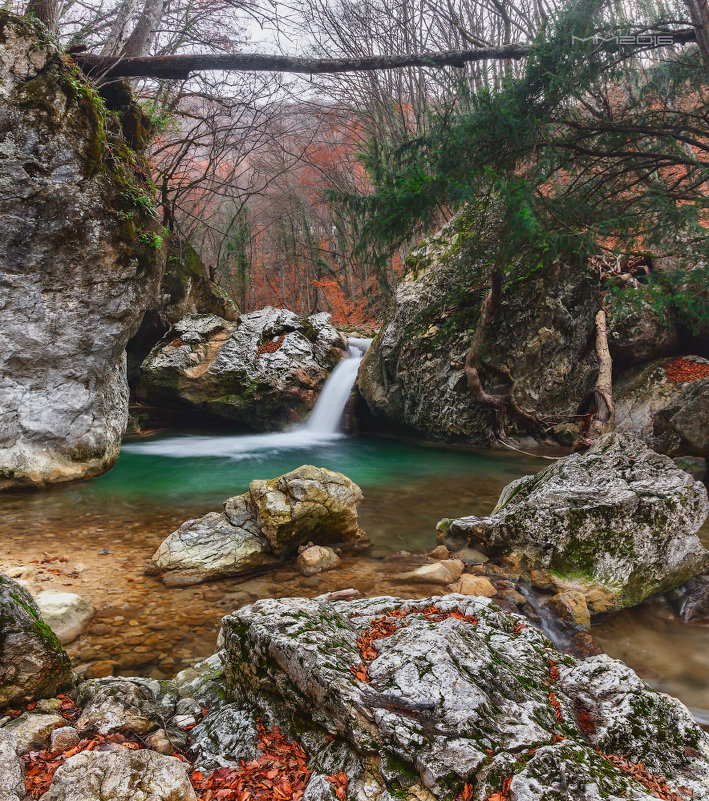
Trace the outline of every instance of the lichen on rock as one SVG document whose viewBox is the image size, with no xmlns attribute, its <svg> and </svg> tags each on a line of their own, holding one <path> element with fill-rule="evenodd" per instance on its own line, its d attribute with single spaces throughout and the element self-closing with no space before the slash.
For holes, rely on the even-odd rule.
<svg viewBox="0 0 709 801">
<path fill-rule="evenodd" d="M 630 435 L 612 433 L 600 438 L 586 454 L 576 453 L 554 463 L 533 476 L 520 478 L 504 488 L 494 512 L 488 517 L 469 516 L 454 520 L 440 530 L 439 538 L 451 548 L 465 542 L 485 552 L 493 561 L 512 556 L 535 585 L 542 579 L 559 590 L 572 589 L 582 591 L 592 612 L 604 612 L 637 604 L 656 593 L 668 591 L 707 569 L 709 554 L 695 535 L 709 513 L 706 488 L 673 464 L 672 460 L 649 449 L 641 440 Z"/>
</svg>

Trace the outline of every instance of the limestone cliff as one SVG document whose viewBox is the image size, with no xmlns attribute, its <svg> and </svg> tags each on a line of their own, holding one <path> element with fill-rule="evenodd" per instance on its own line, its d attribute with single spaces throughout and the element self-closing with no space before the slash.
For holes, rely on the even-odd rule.
<svg viewBox="0 0 709 801">
<path fill-rule="evenodd" d="M 0 11 L 0 308 L 3 320 L 0 335 L 0 488 L 38 486 L 97 475 L 109 468 L 116 459 L 127 418 L 128 397 L 125 349 L 157 291 L 164 265 L 164 246 L 140 149 L 146 138 L 146 120 L 126 91 L 113 87 L 108 105 L 85 80 L 73 64 L 47 37 L 42 26 Z"/>
</svg>

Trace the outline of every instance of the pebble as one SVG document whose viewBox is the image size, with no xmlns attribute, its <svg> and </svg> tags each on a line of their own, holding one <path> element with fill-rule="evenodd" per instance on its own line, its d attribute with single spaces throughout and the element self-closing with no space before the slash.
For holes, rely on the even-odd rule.
<svg viewBox="0 0 709 801">
<path fill-rule="evenodd" d="M 96 624 L 89 629 L 88 634 L 95 636 L 103 636 L 111 632 L 111 626 L 104 624 Z"/>
</svg>

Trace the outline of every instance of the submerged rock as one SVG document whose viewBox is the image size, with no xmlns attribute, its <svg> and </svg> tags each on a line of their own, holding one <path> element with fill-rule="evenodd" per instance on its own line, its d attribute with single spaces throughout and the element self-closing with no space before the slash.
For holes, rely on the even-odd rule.
<svg viewBox="0 0 709 801">
<path fill-rule="evenodd" d="M 585 801 L 607 797 L 650 801 L 654 796 L 603 755 L 614 753 L 667 780 L 673 789 L 690 788 L 696 801 L 709 798 L 709 739 L 680 702 L 650 689 L 628 667 L 602 654 L 582 661 L 557 652 L 540 632 L 524 624 L 524 618 L 504 613 L 491 600 L 454 595 L 410 601 L 387 597 L 333 602 L 296 598 L 262 600 L 238 610 L 224 619 L 226 706 L 214 721 L 211 740 L 231 733 L 252 740 L 253 730 L 240 708 L 299 737 L 309 757 L 308 768 L 313 771 L 304 798 L 327 798 L 327 777 L 343 770 L 347 775 L 347 799 L 374 801 L 453 799 L 469 786 L 465 799 L 480 801 L 502 791 L 513 801 Z M 203 750 L 206 765 L 222 764 L 205 742 Z M 249 755 L 237 745 L 228 747 L 237 759 Z"/>
<path fill-rule="evenodd" d="M 72 675 L 70 662 L 57 637 L 43 620 L 35 602 L 27 590 L 16 582 L 0 573 L 0 709 L 8 705 L 29 702 L 39 698 L 52 696 L 71 683 Z"/>
<path fill-rule="evenodd" d="M 709 513 L 706 488 L 674 465 L 671 459 L 651 451 L 643 442 L 626 434 L 605 434 L 586 454 L 572 454 L 536 474 L 516 480 L 504 488 L 495 510 L 489 517 L 465 517 L 454 520 L 438 535 L 453 550 L 456 543 L 468 543 L 486 552 L 493 561 L 512 556 L 532 582 L 543 588 L 574 589 L 582 591 L 592 612 L 609 611 L 637 604 L 654 594 L 666 591 L 707 570 L 709 554 L 695 534 Z"/>
<path fill-rule="evenodd" d="M 0 295 L 2 299 L 2 345 L 0 349 L 0 489 L 21 486 L 39 486 L 98 475 L 111 467 L 117 457 L 128 414 L 125 348 L 157 290 L 165 259 L 159 225 L 149 210 L 152 200 L 145 177 L 149 171 L 139 151 L 146 138 L 129 129 L 131 120 L 136 130 L 148 122 L 136 104 L 127 97 L 120 115 L 108 109 L 92 87 L 84 82 L 58 44 L 40 23 L 4 12 L 0 10 L 0 149 L 3 167 L 0 176 Z"/>
<path fill-rule="evenodd" d="M 282 562 L 302 544 L 311 541 L 317 544 L 340 544 L 346 547 L 358 547 L 367 543 L 367 538 L 358 525 L 357 506 L 363 497 L 360 488 L 344 475 L 322 468 L 305 465 L 276 479 L 251 481 L 248 493 L 225 500 L 223 512 L 210 513 L 199 519 L 188 521 L 164 540 L 152 558 L 147 571 L 161 576 L 167 584 L 193 584 L 220 577 L 245 574 Z"/>
<path fill-rule="evenodd" d="M 657 451 L 672 456 L 695 456 L 709 458 L 709 360 L 696 356 L 687 356 L 679 359 L 661 359 L 624 374 L 617 382 L 615 388 L 616 417 L 615 426 L 617 431 L 636 433 Z"/>
<path fill-rule="evenodd" d="M 108 752 L 84 751 L 69 758 L 56 770 L 49 791 L 42 797 L 44 801 L 144 801 L 198 801 L 185 766 L 179 759 L 147 750 L 135 750 L 121 749 Z"/>
<path fill-rule="evenodd" d="M 491 286 L 491 254 L 498 251 L 501 225 L 494 203 L 465 207 L 439 232 L 410 254 L 389 315 L 363 360 L 358 377 L 359 389 L 374 417 L 384 423 L 424 433 L 439 439 L 485 444 L 494 419 L 492 409 L 474 399 L 463 371 L 464 358 L 479 324 L 482 304 Z M 550 426 L 560 426 L 557 433 L 562 440 L 573 440 L 573 421 L 594 387 L 599 365 L 593 348 L 594 318 L 601 304 L 595 277 L 590 269 L 559 264 L 541 265 L 537 253 L 521 253 L 508 268 L 494 324 L 481 333 L 484 355 L 479 372 L 484 391 L 508 399 L 508 433 L 514 436 L 545 435 Z"/>
<path fill-rule="evenodd" d="M 138 397 L 152 405 L 187 409 L 234 421 L 258 431 L 284 427 L 301 419 L 314 405 L 319 391 L 329 373 L 344 355 L 347 343 L 330 323 L 330 315 L 325 313 L 302 317 L 288 310 L 268 307 L 245 315 L 233 323 L 213 315 L 188 315 L 174 325 L 143 362 L 141 377 L 136 390 Z"/>
<path fill-rule="evenodd" d="M 55 633 L 62 644 L 70 643 L 86 630 L 95 612 L 93 605 L 88 601 L 77 594 L 52 590 L 46 590 L 37 594 L 36 598 L 37 604 L 45 621 Z"/>
</svg>

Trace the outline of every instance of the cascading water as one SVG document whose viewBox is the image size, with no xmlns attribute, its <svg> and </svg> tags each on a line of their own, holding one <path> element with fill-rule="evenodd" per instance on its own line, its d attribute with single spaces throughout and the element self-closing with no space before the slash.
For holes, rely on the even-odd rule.
<svg viewBox="0 0 709 801">
<path fill-rule="evenodd" d="M 265 451 L 277 451 L 322 445 L 341 437 L 340 424 L 355 381 L 360 363 L 371 343 L 371 339 L 351 337 L 348 341 L 348 354 L 336 366 L 325 383 L 309 419 L 304 423 L 289 431 L 228 437 L 201 436 L 179 437 L 140 443 L 130 443 L 122 447 L 127 452 L 183 458 L 206 456 L 226 457 L 234 459 L 247 459 L 261 454 Z"/>
</svg>

